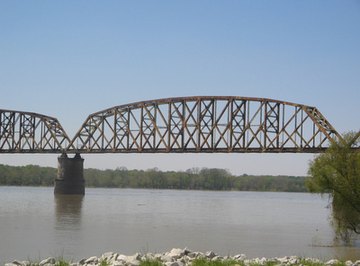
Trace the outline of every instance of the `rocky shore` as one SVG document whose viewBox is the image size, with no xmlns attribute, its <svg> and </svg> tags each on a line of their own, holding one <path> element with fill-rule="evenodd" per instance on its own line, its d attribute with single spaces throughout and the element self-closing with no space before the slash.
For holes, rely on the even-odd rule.
<svg viewBox="0 0 360 266">
<path fill-rule="evenodd" d="M 77 262 L 67 262 L 51 257 L 36 263 L 28 261 L 15 261 L 5 264 L 5 266 L 55 266 L 59 265 L 82 266 L 139 266 L 145 262 L 157 262 L 161 265 L 168 266 L 183 266 L 192 265 L 194 261 L 209 261 L 232 262 L 231 264 L 238 266 L 289 266 L 293 265 L 304 266 L 318 266 L 322 265 L 331 266 L 338 266 L 342 265 L 347 266 L 360 266 L 360 259 L 356 261 L 348 261 L 342 262 L 336 259 L 334 259 L 327 261 L 322 261 L 318 259 L 310 258 L 302 258 L 295 256 L 276 258 L 258 258 L 248 259 L 244 254 L 240 254 L 233 256 L 227 256 L 223 257 L 218 255 L 211 251 L 205 253 L 199 252 L 194 252 L 187 249 L 181 249 L 175 248 L 170 251 L 163 253 L 149 253 L 143 254 L 139 253 L 129 256 L 111 252 L 105 253 L 99 257 L 94 256 L 89 258 L 83 259 Z"/>
</svg>

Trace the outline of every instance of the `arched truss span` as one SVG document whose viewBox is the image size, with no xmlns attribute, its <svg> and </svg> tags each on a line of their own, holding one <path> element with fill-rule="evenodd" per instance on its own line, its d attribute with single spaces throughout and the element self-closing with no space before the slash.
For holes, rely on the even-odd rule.
<svg viewBox="0 0 360 266">
<path fill-rule="evenodd" d="M 69 144 L 70 140 L 58 120 L 55 118 L 35 113 L 6 110 L 0 110 L 0 153 L 58 153 L 65 149 Z"/>
<path fill-rule="evenodd" d="M 304 152 L 315 153 L 320 152 L 327 148 L 329 143 L 340 136 L 327 120 L 315 107 L 263 98 L 227 97 L 222 96 L 214 97 L 184 97 L 153 100 L 117 106 L 92 114 L 87 118 L 69 146 L 68 151 L 75 147 L 76 152 L 87 153 L 105 152 L 114 153 L 147 153 L 226 152 Z"/>
</svg>

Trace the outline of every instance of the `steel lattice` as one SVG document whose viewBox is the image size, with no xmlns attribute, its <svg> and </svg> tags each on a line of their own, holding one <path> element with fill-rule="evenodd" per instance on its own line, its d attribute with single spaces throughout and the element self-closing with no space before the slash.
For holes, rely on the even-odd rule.
<svg viewBox="0 0 360 266">
<path fill-rule="evenodd" d="M 68 151 L 75 150 L 82 153 L 131 153 L 136 152 L 161 153 L 172 152 L 176 153 L 199 152 L 291 152 L 315 153 L 321 152 L 328 147 L 329 143 L 340 136 L 320 112 L 314 107 L 275 100 L 260 98 L 230 97 L 187 97 L 163 99 L 141 102 L 113 107 L 93 114 L 88 117 L 68 147 Z"/>
<path fill-rule="evenodd" d="M 58 153 L 66 149 L 70 142 L 70 140 L 56 118 L 34 113 L 5 110 L 0 110 L 0 153 Z"/>
</svg>

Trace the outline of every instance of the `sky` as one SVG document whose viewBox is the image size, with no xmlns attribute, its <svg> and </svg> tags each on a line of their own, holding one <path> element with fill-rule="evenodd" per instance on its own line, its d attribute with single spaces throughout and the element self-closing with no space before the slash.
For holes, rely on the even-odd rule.
<svg viewBox="0 0 360 266">
<path fill-rule="evenodd" d="M 114 106 L 138 101 L 172 97 L 212 95 L 262 97 L 316 106 L 335 128 L 341 133 L 360 130 L 359 116 L 360 110 L 360 1 L 356 0 L 250 1 L 234 0 L 218 1 L 208 0 L 140 1 L 84 0 L 40 1 L 0 0 L 0 109 L 36 112 L 57 117 L 70 137 L 74 136 L 89 114 Z M 227 169 L 234 174 L 306 175 L 309 162 L 315 156 L 311 154 L 107 154 L 96 155 L 85 154 L 85 168 L 113 169 L 117 167 L 135 169 L 185 170 L 191 168 L 213 167 Z M 0 164 L 20 165 L 33 164 L 56 167 L 58 155 L 0 154 Z"/>
</svg>

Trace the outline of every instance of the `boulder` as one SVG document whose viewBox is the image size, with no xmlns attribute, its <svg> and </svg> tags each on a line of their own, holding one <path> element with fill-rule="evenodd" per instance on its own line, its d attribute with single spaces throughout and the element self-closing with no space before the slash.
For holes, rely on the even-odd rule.
<svg viewBox="0 0 360 266">
<path fill-rule="evenodd" d="M 165 265 L 168 266 L 183 266 L 185 265 L 181 262 L 179 261 L 176 261 L 172 262 L 166 262 Z"/>
<path fill-rule="evenodd" d="M 26 265 L 22 264 L 22 262 L 15 260 L 11 263 L 6 263 L 5 266 L 24 266 Z"/>
<path fill-rule="evenodd" d="M 293 265 L 293 264 L 297 264 L 301 261 L 300 260 L 299 258 L 295 256 L 291 256 L 288 262 Z"/>
<path fill-rule="evenodd" d="M 333 259 L 328 261 L 324 264 L 329 265 L 335 265 L 340 263 L 340 261 L 336 259 Z"/>
<path fill-rule="evenodd" d="M 96 256 L 93 256 L 85 260 L 85 264 L 97 264 L 99 260 L 98 259 Z"/>
<path fill-rule="evenodd" d="M 352 266 L 353 265 L 352 261 L 348 260 L 346 262 L 345 260 L 345 265 L 348 266 Z"/>
<path fill-rule="evenodd" d="M 215 257 L 211 258 L 211 261 L 222 261 L 225 259 L 221 256 L 216 255 Z"/>
<path fill-rule="evenodd" d="M 238 260 L 242 261 L 246 259 L 246 255 L 244 254 L 238 254 L 233 257 L 234 260 Z"/>
<path fill-rule="evenodd" d="M 121 262 L 126 262 L 128 259 L 129 258 L 125 255 L 120 254 L 120 255 L 117 256 L 116 261 Z"/>
<path fill-rule="evenodd" d="M 126 265 L 133 266 L 139 266 L 141 262 L 141 261 L 134 258 L 129 259 L 126 263 Z"/>
<path fill-rule="evenodd" d="M 139 266 L 141 262 L 142 257 L 140 253 L 137 253 L 131 256 L 127 256 L 126 263 L 126 265 L 133 266 Z"/>
<path fill-rule="evenodd" d="M 48 258 L 43 260 L 38 264 L 41 266 L 52 264 L 55 264 L 56 263 L 56 259 L 54 257 L 50 257 Z"/>
<path fill-rule="evenodd" d="M 103 262 L 101 261 L 106 261 L 108 264 L 113 265 L 114 263 L 117 259 L 119 255 L 119 254 L 112 252 L 107 252 L 103 254 L 102 255 L 99 260 L 99 263 Z"/>
<path fill-rule="evenodd" d="M 185 252 L 183 249 L 175 248 L 173 248 L 170 252 L 166 254 L 168 256 L 176 260 L 177 259 L 181 258 L 180 257 L 184 256 Z"/>
<path fill-rule="evenodd" d="M 173 257 L 171 257 L 168 255 L 162 255 L 160 258 L 161 261 L 165 263 L 168 262 L 172 262 L 173 261 Z"/>
<path fill-rule="evenodd" d="M 209 259 L 211 259 L 215 257 L 216 255 L 213 251 L 209 251 L 205 253 L 205 256 Z"/>
</svg>

